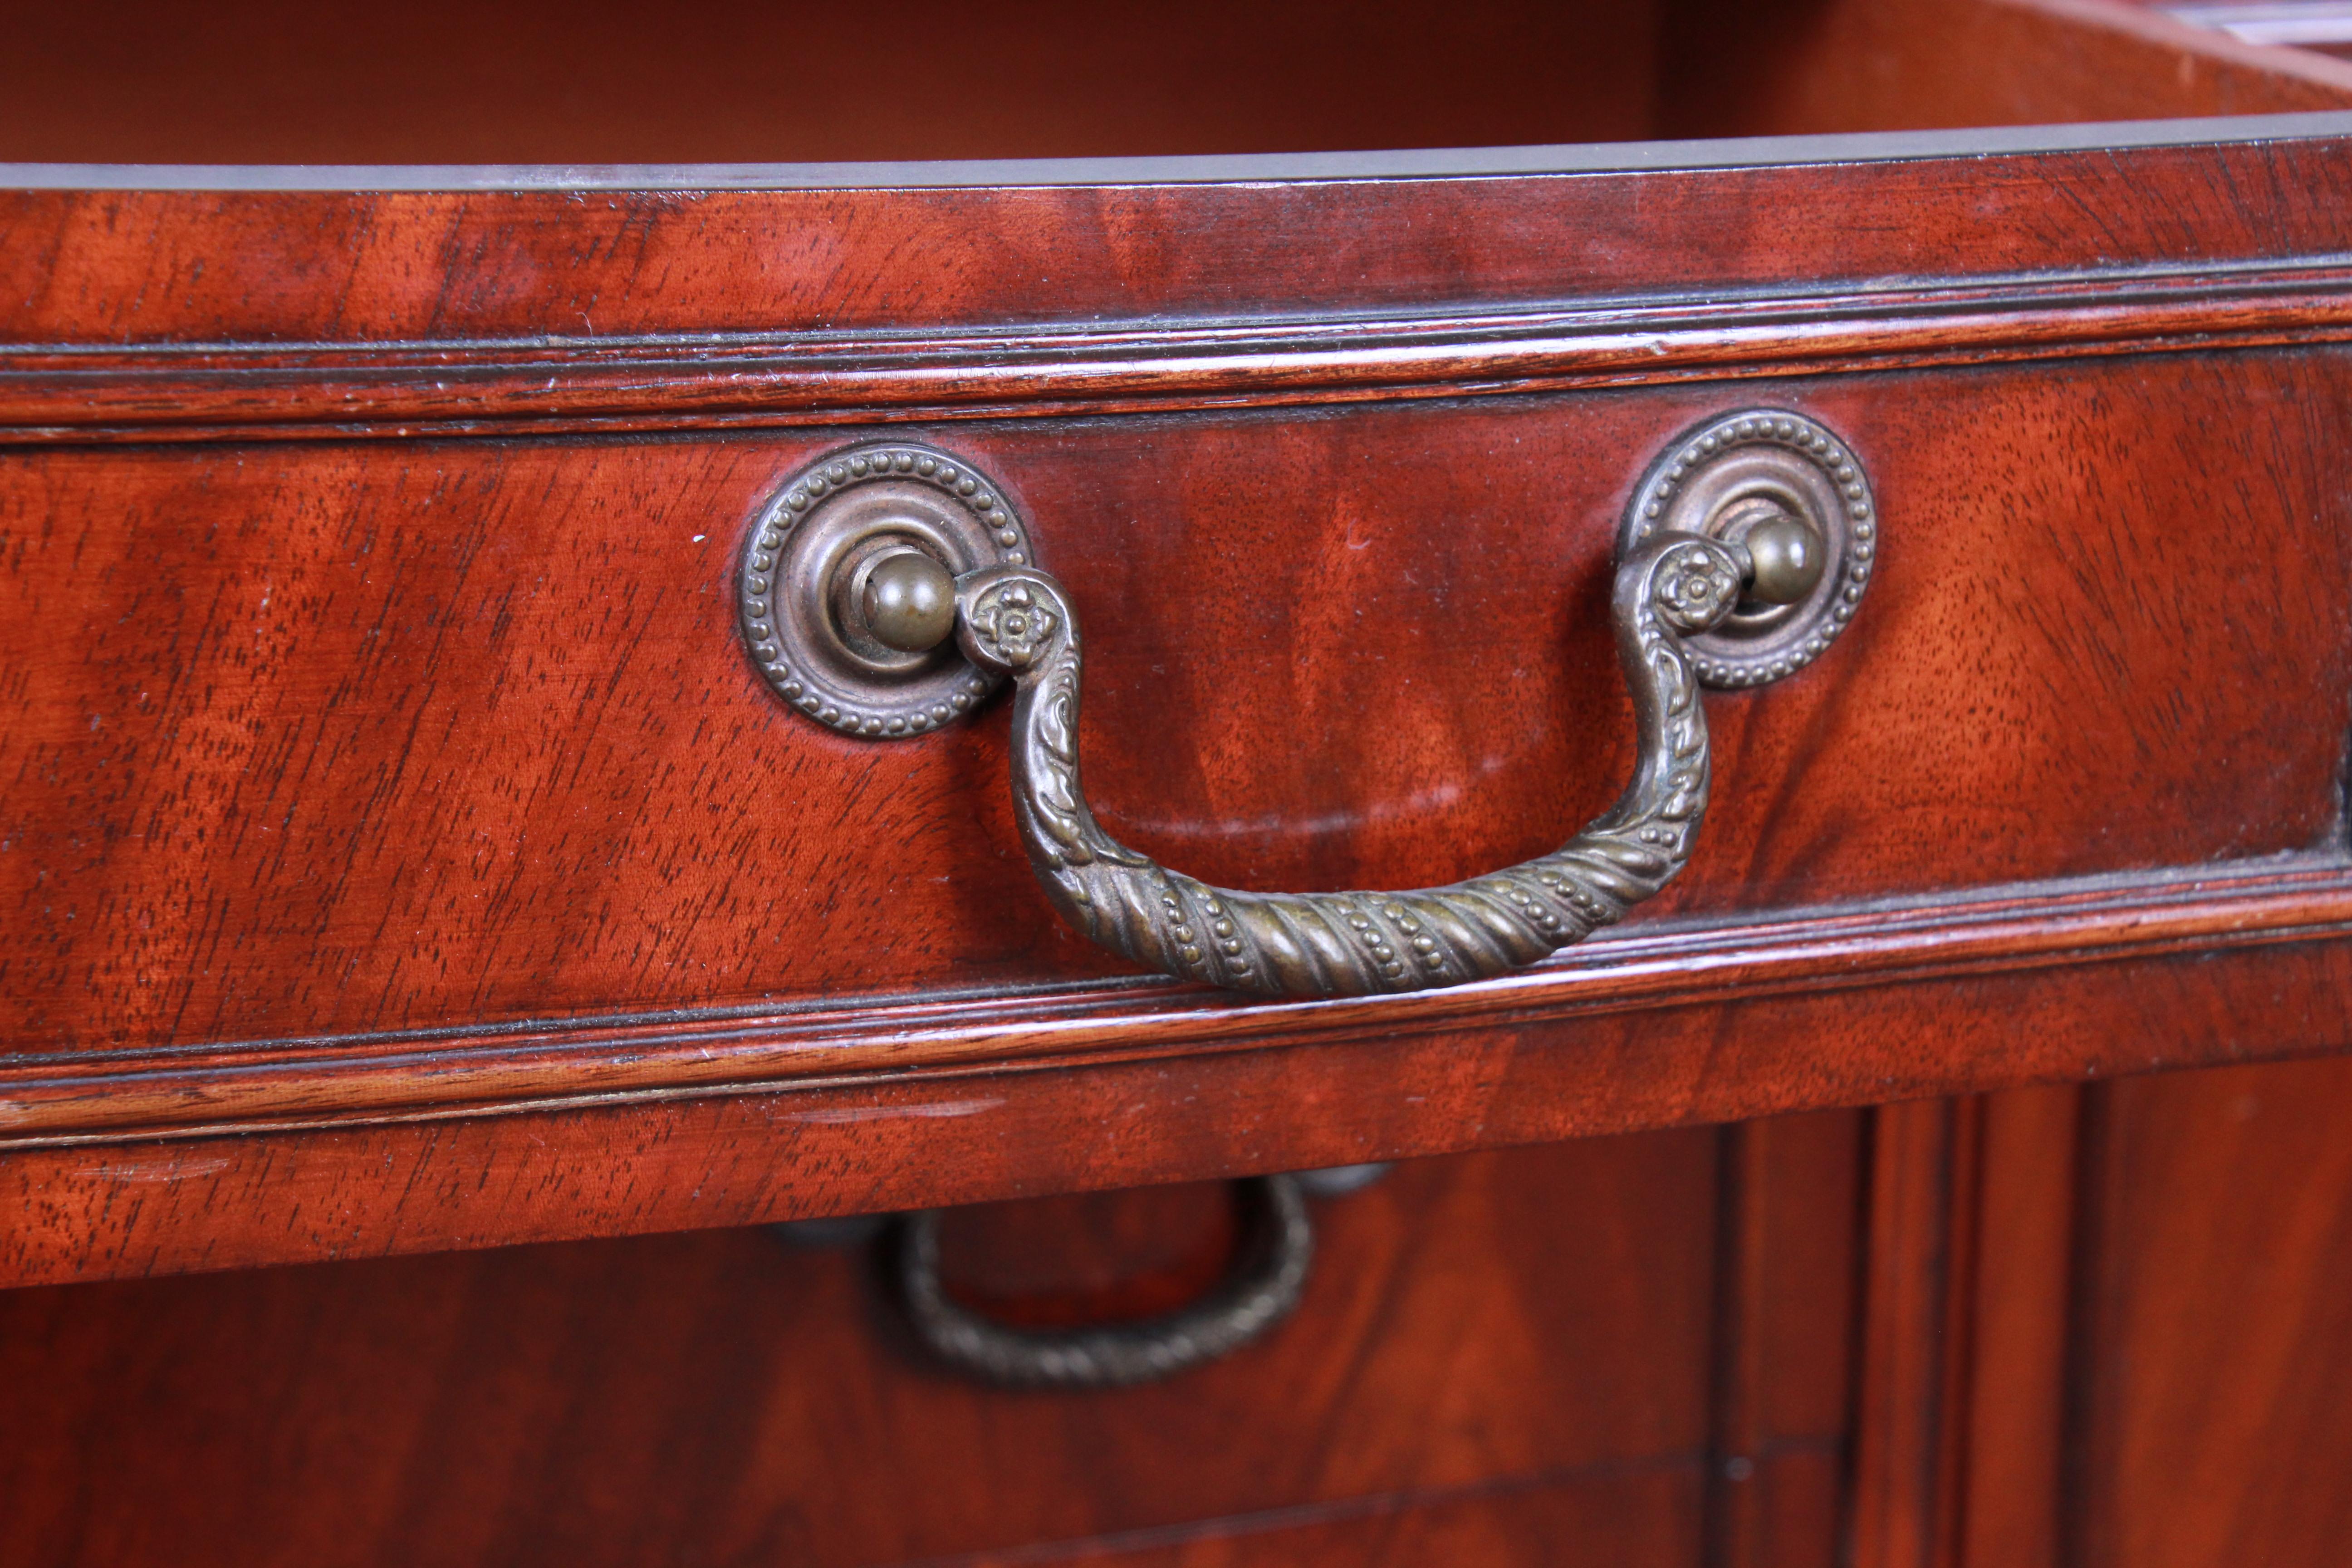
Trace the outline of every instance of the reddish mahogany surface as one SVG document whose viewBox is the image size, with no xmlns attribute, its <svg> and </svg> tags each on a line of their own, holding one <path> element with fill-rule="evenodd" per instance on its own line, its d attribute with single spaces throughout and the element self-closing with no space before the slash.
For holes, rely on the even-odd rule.
<svg viewBox="0 0 2352 1568">
<path fill-rule="evenodd" d="M 785 1251 L 752 1231 L 0 1294 L 7 1430 L 43 1436 L 0 1448 L 12 1508 L 0 1557 L 43 1562 L 520 1560 L 552 1542 L 582 1562 L 635 1560 L 655 1537 L 714 1561 L 1039 1560 L 1133 1563 L 1412 1563 L 1434 1541 L 1475 1562 L 1536 1562 L 1563 1540 L 1640 1563 L 2019 1566 L 2334 1563 L 2343 1519 L 2326 1476 L 2344 1462 L 2341 1283 L 2331 1277 L 2352 1177 L 2328 1152 L 2352 1086 L 2340 1062 L 2198 1073 L 1888 1109 L 1863 1143 L 1851 1119 L 1820 1117 L 1402 1166 L 1383 1186 L 1317 1206 L 1324 1246 L 1303 1314 L 1258 1347 L 1163 1389 L 1103 1395 L 992 1395 L 913 1361 L 860 1259 Z M 947 1226 L 954 1282 L 971 1296 L 1101 1310 L 1104 1259 L 1162 1275 L 1214 1233 L 1215 1193 L 960 1214 Z"/>
<path fill-rule="evenodd" d="M 1527 144 L 1677 136 L 2033 123 L 2332 107 L 2352 101 L 2352 73 L 2324 58 L 2245 46 L 2105 0 L 1483 0 L 1448 5 L 1261 0 L 1108 11 L 1064 0 L 986 4 L 875 0 L 854 8 L 697 0 L 656 12 L 604 0 L 557 6 L 521 0 L 415 0 L 399 7 L 267 0 L 203 14 L 160 0 L 117 0 L 102 5 L 41 7 L 13 18 L 11 51 L 0 59 L 0 161 L 324 163 L 753 162 L 1192 153 Z"/>
<path fill-rule="evenodd" d="M 2247 46 L 2221 32 L 2188 26 L 2137 0 L 1806 0 L 1796 5 L 1708 4 L 1698 25 L 1669 30 L 1662 67 L 1680 89 L 1662 103 L 1662 124 L 1674 135 L 1712 135 L 2100 121 L 2340 107 L 2352 102 L 2352 66 L 2300 50 Z"/>
<path fill-rule="evenodd" d="M 732 192 L 0 194 L 0 1561 L 1530 1563 L 1993 1568 L 2332 1563 L 2341 1552 L 2341 1068 L 2310 1063 L 2104 1085 L 2147 1068 L 2341 1050 L 2352 1032 L 2352 871 L 2344 853 L 2346 427 L 2352 141 L 2292 142 L 1500 177 Z M 2352 71 L 2096 0 L 1642 5 L 1269 8 L 1000 29 L 966 10 L 579 12 L 546 35 L 511 9 L 215 17 L 49 12 L 0 54 L 0 157 L 748 158 L 1238 150 L 1998 123 L 2341 106 Z M 1851 639 L 1787 686 L 1714 702 L 1718 803 L 1692 876 L 1629 932 L 1507 982 L 1392 1004 L 1254 1006 L 1126 976 L 1050 923 L 1009 837 L 998 716 L 911 746 L 859 746 L 791 718 L 750 679 L 730 620 L 731 546 L 778 477 L 811 454 L 876 430 L 937 440 L 999 473 L 1089 620 L 1091 783 L 1114 827 L 1186 869 L 1259 887 L 1445 879 L 1554 844 L 1617 784 L 1624 716 L 1596 613 L 1618 508 L 1648 458 L 1692 421 L 1755 402 L 1827 418 L 1867 461 L 1887 524 L 1880 576 Z M 1970 1097 L 1416 1165 L 1322 1211 L 1325 1247 L 1301 1317 L 1234 1359 L 1164 1387 L 1096 1396 L 983 1392 L 914 1361 L 864 1265 L 708 1226 L 1312 1166 L 1957 1092 Z M 1229 1239 L 1213 1188 L 967 1213 L 949 1225 L 950 1274 L 966 1298 L 1033 1323 L 1158 1310 L 1213 1275 Z M 98 1285 L 66 1282 L 699 1226 L 703 1234 Z"/>
<path fill-rule="evenodd" d="M 856 7 L 687 0 L 657 13 L 617 0 L 415 0 L 399 7 L 268 0 L 203 16 L 166 0 L 118 0 L 99 8 L 39 10 L 23 16 L 0 74 L 0 159 L 144 163 L 663 163 L 1104 155 L 1537 143 L 1644 135 L 1656 105 L 1657 7 L 1644 0 L 1558 4 L 1487 0 L 1439 8 L 1396 0 L 1197 0 L 1179 10 L 1107 10 L 1074 0 L 873 0 Z"/>
<path fill-rule="evenodd" d="M 1864 1337 L 1854 1468 L 1853 1562 L 1895 1568 L 2158 1568 L 2239 1561 L 2313 1568 L 2340 1560 L 2347 1505 L 2335 1479 L 2352 1455 L 2344 1262 L 2352 1184 L 2339 1131 L 2352 1098 L 2352 1065 L 2328 1061 L 2241 1068 L 1890 1108 L 1874 1117 Z"/>
<path fill-rule="evenodd" d="M 13 1151 L 0 1169 L 11 1228 L 0 1235 L 5 1277 L 26 1282 L 110 1278 L 268 1262 L 714 1226 L 1273 1170 L 1615 1131 L 2041 1079 L 2111 1075 L 2250 1054 L 2337 1051 L 2352 1037 L 2352 982 L 2338 944 L 2302 942 L 2231 952 L 2089 963 L 2054 977 L 2042 967 L 1920 978 L 1898 986 L 1833 987 L 1559 1022 L 1498 1017 L 1425 1034 L 1126 1060 L 1111 1055 L 1035 1069 L 856 1078 L 777 1093 L 742 1092 L 246 1136 L 94 1142 Z"/>
<path fill-rule="evenodd" d="M 2179 1568 L 2215 1561 L 2316 1564 L 2338 1558 L 2352 1523 L 2352 1500 L 2337 1484 L 2352 1452 L 2352 1156 L 2342 1132 L 2352 1109 L 2352 1064 L 2332 1061 L 2116 1084 L 2099 1092 L 2084 1126 L 2082 1270 L 2075 1280 L 2077 1376 L 2067 1515 L 2083 1563 L 2096 1568 Z"/>
<path fill-rule="evenodd" d="M 996 1004 L 999 1031 L 930 1043 L 916 1017 L 840 1011 L 841 994 L 1116 974 L 1050 921 L 1013 848 L 991 721 L 906 746 L 845 742 L 783 712 L 751 679 L 723 605 L 729 531 L 820 437 L 16 449 L 7 456 L 16 727 L 8 732 L 15 1123 L 28 1132 L 228 1123 L 1031 1058 L 1061 1073 L 765 1097 L 152 1152 L 26 1152 L 6 1171 L 26 1200 L 6 1241 L 17 1279 L 45 1279 L 692 1225 L 1360 1158 L 2342 1044 L 2337 860 L 2344 620 L 2327 498 L 2342 489 L 2340 351 L 2306 349 L 2119 359 L 1292 416 L 959 427 L 939 435 L 1008 475 L 1102 649 L 1088 731 L 1096 797 L 1117 829 L 1182 867 L 1248 885 L 1438 881 L 1539 849 L 1601 800 L 1623 765 L 1623 720 L 1595 607 L 1614 517 L 1644 455 L 1696 417 L 1771 391 L 1845 431 L 1871 463 L 1891 530 L 1878 583 L 1853 637 L 1799 681 L 1714 703 L 1722 784 L 1702 857 L 1664 910 L 1784 920 L 1788 905 L 1900 892 L 1939 900 L 1916 917 L 1852 915 L 1831 945 L 1754 932 L 1659 939 L 1654 980 L 1605 948 L 1510 984 L 1390 1011 L 1252 1010 L 1154 988 Z M 597 1035 L 217 1047 L 221 1042 L 716 1004 L 768 1014 Z M 1374 1041 L 1403 1026 L 1443 1031 L 1351 1058 L 1230 1056 L 1182 1070 L 1195 1099 L 1118 1098 L 1169 1073 L 1149 1057 L 1310 1037 Z M 2200 907 L 2163 883 L 2003 903 L 2000 883 L 2219 864 L 2239 869 Z M 1329 1109 L 1274 1126 L 1243 1110 L 1276 1084 Z M 1678 1020 L 1576 1021 L 1580 1005 L 1683 1008 Z M 1134 1105 L 1151 1136 L 1112 1145 L 1099 1110 Z M 795 997 L 837 1004 L 811 1025 L 772 1013 Z M 2162 956 L 2212 942 L 2233 948 L 2226 966 Z M 1414 1079 L 1423 1062 L 1462 1085 L 1432 1096 Z"/>
<path fill-rule="evenodd" d="M 1901 279 L 1978 279 L 2290 258 L 2338 262 L 2332 212 L 2352 183 L 2345 142 L 2321 140 L 1716 168 L 1701 151 L 1690 168 L 1515 176 L 798 191 L 4 191 L 0 206 L 11 240 L 0 258 L 0 332 L 15 346 L 241 345 L 260 366 L 336 343 L 409 367 L 405 380 L 430 384 L 436 367 L 415 345 L 446 352 L 485 342 L 520 358 L 561 346 L 642 351 L 645 337 L 688 362 L 761 346 L 789 359 L 805 342 L 751 334 L 884 329 L 908 334 L 1049 323 L 1223 327 L 1232 314 L 1297 331 L 1300 316 L 1361 335 L 1382 324 L 1345 313 L 1591 304 L 1622 298 L 1710 302 L 1738 321 L 1759 290 L 1809 290 Z M 114 357 L 85 354 L 71 366 L 37 360 L 41 383 L 110 367 Z M 185 392 L 176 394 L 134 410 L 142 423 L 184 419 Z M 337 384 L 313 378 L 311 418 L 332 417 Z M 867 367 L 891 364 L 898 343 L 887 337 L 861 342 Z M 530 407 L 566 398 L 543 374 Z M 986 344 L 965 336 L 967 365 L 987 367 Z M 1743 343 L 1727 337 L 1718 356 L 1738 362 Z"/>
<path fill-rule="evenodd" d="M 1630 765 L 1630 727 L 1601 600 L 1622 499 L 1652 454 L 1696 420 L 1759 399 L 1820 417 L 1867 456 L 1890 535 L 1864 615 L 1832 655 L 1779 689 L 1710 700 L 1720 787 L 1700 857 L 1654 911 L 1716 913 L 2319 850 L 2336 831 L 2347 632 L 2340 541 L 2311 521 L 2352 479 L 2328 431 L 2352 422 L 2352 374 L 2336 353 L 2114 362 L 2009 371 L 1360 412 L 1344 421 L 1258 417 L 952 431 L 940 438 L 1010 486 L 1089 627 L 1089 791 L 1112 832 L 1209 880 L 1258 888 L 1429 886 L 1541 853 L 1608 801 Z M 1011 826 L 1001 713 L 909 743 L 849 741 L 792 714 L 758 682 L 732 625 L 731 558 L 746 519 L 822 439 L 28 451 L 0 456 L 16 546 L 0 598 L 16 714 L 0 747 L 8 816 L 0 1032 L 17 1050 L 148 1047 L 1116 975 L 1118 963 L 1065 932 L 1032 881 Z M 2213 484 L 2252 428 L 2270 436 L 2265 485 Z"/>
<path fill-rule="evenodd" d="M 1692 1563 L 1737 1497 L 1763 1500 L 1740 1528 L 1796 1561 L 1826 1562 L 1836 1532 L 1836 1467 L 1853 1262 L 1840 1216 L 1853 1201 L 1858 1118 L 1835 1115 L 1725 1134 L 1682 1132 L 1409 1165 L 1364 1192 L 1316 1205 L 1321 1248 L 1301 1313 L 1258 1344 L 1169 1384 L 1111 1394 L 994 1394 L 918 1360 L 860 1256 L 790 1251 L 757 1231 L 0 1294 L 0 1381 L 14 1441 L 0 1447 L 0 1561 L 65 1563 L 886 1563 L 1059 1542 L 1079 1561 L 1413 1563 L 1449 1540 L 1481 1562 L 1532 1562 L 1555 1530 L 1633 1563 Z M 961 1250 L 980 1263 L 1018 1252 L 1033 1293 L 1055 1277 L 1050 1225 L 1066 1214 L 997 1216 Z M 1730 1319 L 1716 1316 L 1718 1257 L 1728 1249 L 1754 1292 Z M 1756 1384 L 1737 1433 L 1718 1426 L 1720 1368 Z M 1755 1467 L 1747 1481 L 1708 1480 L 1733 1457 Z"/>
</svg>

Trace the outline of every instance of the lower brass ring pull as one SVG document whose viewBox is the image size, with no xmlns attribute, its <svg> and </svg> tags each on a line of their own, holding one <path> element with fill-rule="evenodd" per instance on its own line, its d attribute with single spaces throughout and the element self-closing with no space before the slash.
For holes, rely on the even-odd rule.
<svg viewBox="0 0 2352 1568">
<path fill-rule="evenodd" d="M 938 1215 L 935 1211 L 908 1215 L 901 1231 L 898 1263 L 907 1316 L 922 1342 L 942 1360 L 992 1382 L 1016 1386 L 1110 1388 L 1163 1378 L 1237 1350 L 1287 1317 L 1299 1302 L 1314 1249 L 1313 1230 L 1300 1181 L 1293 1175 L 1273 1175 L 1239 1184 L 1251 1211 L 1235 1271 L 1201 1300 L 1172 1313 L 1145 1321 L 1056 1331 L 1024 1331 L 993 1321 L 952 1300 L 941 1283 L 939 1260 Z"/>
</svg>

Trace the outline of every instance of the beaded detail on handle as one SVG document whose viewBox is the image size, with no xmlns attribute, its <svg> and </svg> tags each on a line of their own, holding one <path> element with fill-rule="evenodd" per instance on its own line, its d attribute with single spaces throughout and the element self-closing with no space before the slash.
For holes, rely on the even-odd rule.
<svg viewBox="0 0 2352 1568">
<path fill-rule="evenodd" d="M 1076 616 L 1058 582 L 1033 566 L 989 567 L 957 580 L 957 636 L 966 656 L 981 669 L 1014 679 L 1012 768 L 1019 826 L 1030 860 L 1049 898 L 1066 921 L 1097 942 L 1168 974 L 1240 991 L 1299 997 L 1377 994 L 1457 984 L 1522 966 L 1617 921 L 1675 878 L 1686 861 L 1707 804 L 1710 758 L 1698 685 L 1682 639 L 1719 624 L 1739 599 L 1742 568 L 1728 548 L 1692 533 L 1661 534 L 1635 548 L 1616 572 L 1611 608 L 1640 741 L 1636 773 L 1617 804 L 1556 852 L 1495 873 L 1435 889 L 1390 892 L 1262 893 L 1219 889 L 1172 870 L 1115 840 L 1096 823 L 1082 790 L 1077 739 L 1084 649 Z"/>
</svg>

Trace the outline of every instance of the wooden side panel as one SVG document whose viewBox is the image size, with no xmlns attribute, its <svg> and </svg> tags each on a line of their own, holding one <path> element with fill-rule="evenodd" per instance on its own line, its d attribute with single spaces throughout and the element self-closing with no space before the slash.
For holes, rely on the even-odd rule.
<svg viewBox="0 0 2352 1568">
<path fill-rule="evenodd" d="M 1848 1503 L 1846 1444 L 1825 1439 L 1846 1431 L 1853 1415 L 1854 1336 L 1826 1331 L 1856 1319 L 1864 1116 L 1832 1113 L 1737 1124 L 1722 1130 L 1722 1195 L 1718 1218 L 1715 1428 L 1709 1458 L 1708 1568 L 1794 1568 L 1839 1562 Z"/>
<path fill-rule="evenodd" d="M 1854 1433 L 1851 1561 L 1860 1568 L 2056 1568 L 2076 1509 L 2067 1495 L 2065 1453 L 2077 1229 L 2076 1135 L 2079 1091 L 2063 1086 L 1885 1107 L 1873 1113 L 1862 1357 Z"/>
<path fill-rule="evenodd" d="M 2081 1568 L 2181 1568 L 2226 1562 L 2309 1568 L 2341 1563 L 2352 1520 L 2352 1063 L 2331 1060 L 2134 1080 L 2100 1089 L 2086 1150 L 2091 1236 L 2076 1358 L 2078 1465 L 2071 1484 Z"/>
<path fill-rule="evenodd" d="M 1507 1564 L 1574 1559 L 1697 1568 L 1712 1453 L 1723 1458 L 1717 1367 L 1747 1368 L 1754 1468 L 1731 1484 L 1763 1497 L 1731 1562 L 1830 1567 L 1848 1338 L 1857 1119 L 1832 1115 L 1748 1131 L 1731 1181 L 1709 1131 L 1661 1134 L 1401 1166 L 1382 1184 L 1317 1207 L 1323 1246 L 1301 1314 L 1255 1347 L 1167 1385 L 1100 1394 L 988 1392 L 914 1358 L 860 1255 L 791 1252 L 755 1230 L 0 1294 L 0 1386 L 10 1391 L 0 1455 L 0 1560 L 111 1564 L 748 1562 L 1033 1561 L 1043 1542 L 1057 1561 L 1196 1565 L 1285 1562 Z M 1765 1291 L 1727 1320 L 1715 1311 L 1720 1190 L 1742 1202 L 1748 1274 Z"/>
<path fill-rule="evenodd" d="M 2064 1562 L 2065 1525 L 2077 1512 L 2067 1488 L 2066 1440 L 2070 1382 L 2069 1337 L 2074 1303 L 2074 1265 L 2080 1247 L 2077 1153 L 2083 1092 L 2072 1085 L 1985 1096 L 1978 1117 L 1972 1280 L 1967 1285 L 1966 1401 L 1958 1436 L 1962 1447 L 1954 1476 L 1958 1529 L 1954 1555 L 1960 1568 L 2059 1568 Z"/>
<path fill-rule="evenodd" d="M 1971 1211 L 1978 1180 L 1976 1131 L 1982 1103 L 1970 1100 L 1917 1101 L 1881 1108 L 1873 1113 L 1863 1309 L 1852 1477 L 1851 1559 L 1860 1568 L 1949 1568 L 1957 1527 L 1956 1503 L 1966 1384 L 1966 1299 L 1973 1269 Z"/>
<path fill-rule="evenodd" d="M 1855 1427 L 1854 1563 L 1865 1568 L 2188 1568 L 2220 1563 L 2325 1568 L 2340 1562 L 2352 1507 L 2340 1482 L 2352 1456 L 2352 1163 L 2340 1131 L 2352 1109 L 2352 1063 L 2336 1060 L 2209 1070 L 1890 1108 L 1876 1113 L 1862 1394 Z"/>
</svg>

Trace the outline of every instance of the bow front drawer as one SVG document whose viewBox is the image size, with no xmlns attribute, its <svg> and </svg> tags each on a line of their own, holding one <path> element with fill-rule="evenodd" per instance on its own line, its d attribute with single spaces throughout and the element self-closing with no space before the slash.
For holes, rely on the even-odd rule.
<svg viewBox="0 0 2352 1568">
<path fill-rule="evenodd" d="M 732 1223 L 1270 1171 L 2330 1047 L 2345 1038 L 2347 615 L 2352 119 L 2313 113 L 2016 131 L 1328 155 L 597 171 L 16 169 L 0 211 L 0 1201 L 17 1215 L 0 1268 L 26 1280 Z M 2326 110 L 2352 74 L 2215 44 L 2194 74 L 2117 66 L 2108 113 L 2185 114 L 2227 76 L 2242 108 Z M 1762 132 L 1905 121 L 1858 87 L 1826 121 L 1789 106 L 1847 76 L 1832 50 L 1781 103 L 1649 128 Z M 1864 29 L 1840 45 L 1936 77 L 1931 34 L 1899 50 Z M 1535 136 L 1470 117 L 1428 139 Z"/>
</svg>

